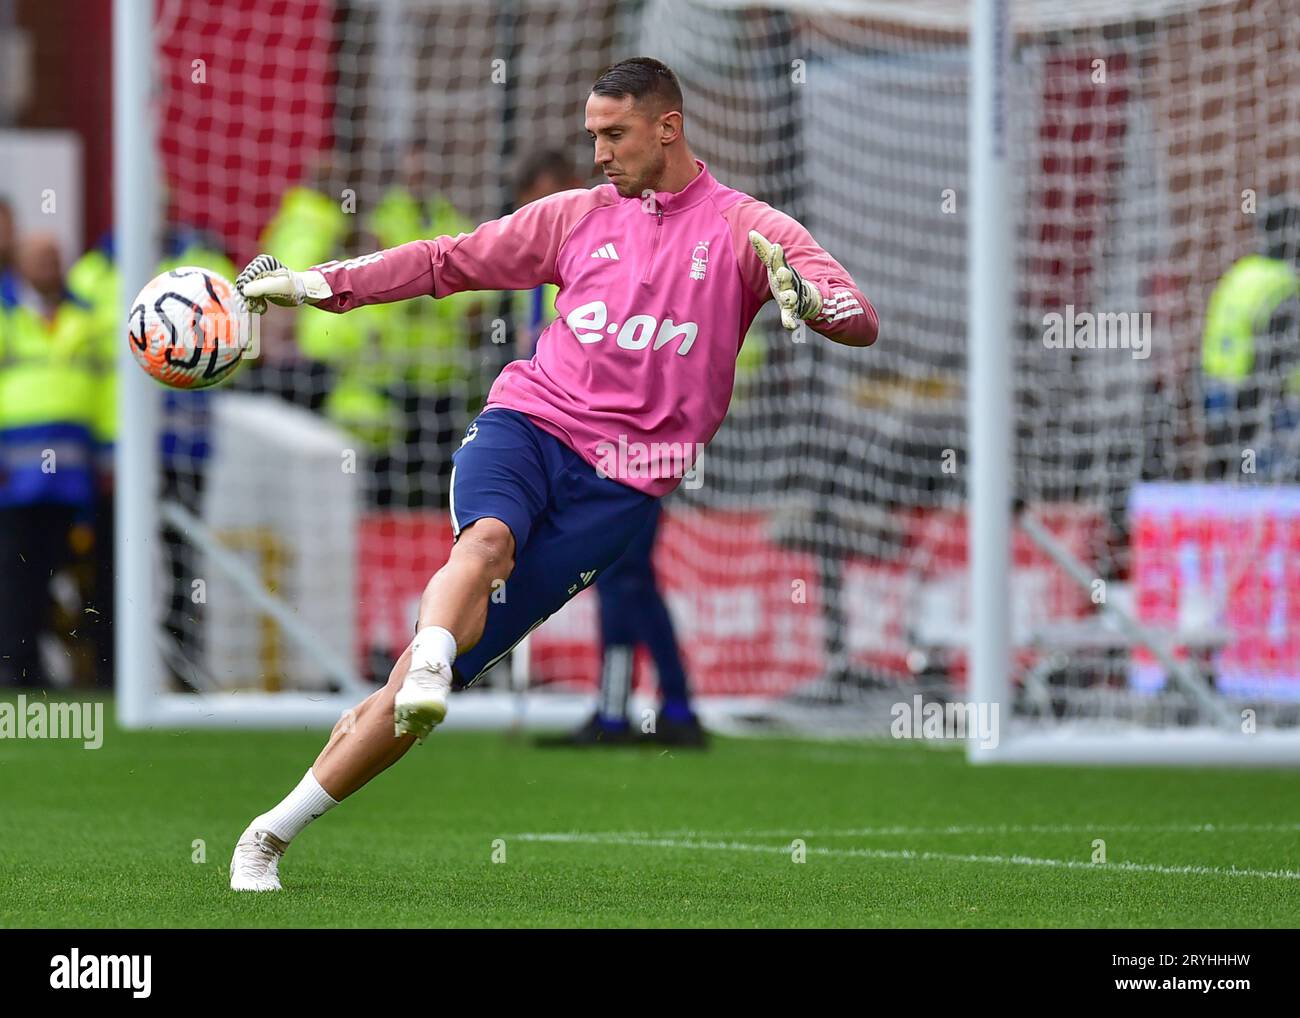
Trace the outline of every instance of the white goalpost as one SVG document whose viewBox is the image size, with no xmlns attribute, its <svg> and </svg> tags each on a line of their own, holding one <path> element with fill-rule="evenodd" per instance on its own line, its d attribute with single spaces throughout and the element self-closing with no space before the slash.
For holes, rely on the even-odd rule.
<svg viewBox="0 0 1300 1018">
<path fill-rule="evenodd" d="M 970 690 L 973 701 L 998 704 L 1004 712 L 1011 704 L 1010 540 L 1013 450 L 1011 436 L 1012 361 L 1010 308 L 1013 278 L 1008 168 L 1008 69 L 1012 48 L 1009 0 L 975 0 L 970 25 L 970 119 L 969 160 L 971 212 L 968 247 L 970 317 L 968 418 L 970 438 L 969 551 L 970 571 Z M 974 761 L 990 751 L 968 741 L 968 756 Z"/>
<path fill-rule="evenodd" d="M 1300 206 L 1300 26 L 1284 0 L 797 0 L 775 8 L 734 0 L 286 0 L 292 39 L 255 8 L 223 11 L 166 0 L 114 4 L 115 225 L 124 303 L 153 275 L 167 234 L 197 235 L 237 266 L 264 249 L 304 265 L 472 227 L 510 207 L 521 168 L 550 148 L 583 179 L 591 161 L 581 113 L 589 84 L 607 63 L 640 53 L 661 58 L 681 77 L 690 145 L 719 179 L 795 215 L 851 272 L 880 312 L 881 340 L 865 352 L 783 332 L 765 308 L 739 354 L 733 403 L 693 482 L 669 496 L 655 561 L 704 721 L 726 731 L 843 737 L 888 735 L 892 705 L 912 699 L 999 705 L 997 745 L 967 744 L 971 762 L 1297 765 L 1300 755 L 1300 298 L 1279 302 L 1225 375 L 1207 310 L 1220 281 L 1239 260 L 1299 244 L 1285 209 Z M 514 345 L 533 295 L 481 294 L 331 315 L 273 310 L 263 321 L 262 355 L 205 397 L 161 392 L 122 350 L 116 525 L 119 718 L 126 726 L 328 726 L 382 680 L 411 635 L 420 590 L 447 555 L 449 457 Z M 579 722 L 594 702 L 599 627 L 596 593 L 587 590 L 528 637 L 516 654 L 452 704 L 453 727 L 555 727 Z M 640 663 L 633 710 L 654 706 L 653 668 Z"/>
<path fill-rule="evenodd" d="M 132 606 L 152 606 L 157 598 L 156 581 L 152 574 L 152 550 L 157 540 L 155 505 L 157 474 L 155 435 L 158 393 L 137 367 L 125 342 L 118 350 L 119 440 L 115 453 L 115 541 L 117 617 L 114 621 L 118 721 L 128 728 L 148 727 L 159 716 L 154 695 L 162 667 L 155 649 L 150 610 L 133 613 Z M 152 191 L 155 181 L 152 113 L 153 21 L 149 5 L 115 0 L 113 12 L 113 86 L 114 202 L 122 308 L 151 277 L 158 259 Z"/>
</svg>

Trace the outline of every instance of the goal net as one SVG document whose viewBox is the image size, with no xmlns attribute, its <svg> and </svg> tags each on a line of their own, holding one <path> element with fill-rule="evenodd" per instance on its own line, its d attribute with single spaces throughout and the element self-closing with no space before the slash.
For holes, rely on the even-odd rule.
<svg viewBox="0 0 1300 1018">
<path fill-rule="evenodd" d="M 553 149 L 593 183 L 581 112 L 591 81 L 610 61 L 639 53 L 663 58 L 682 79 L 689 143 L 720 180 L 794 214 L 852 273 L 881 315 L 881 341 L 866 352 L 783 331 L 768 306 L 746 339 L 729 416 L 692 479 L 668 500 L 655 563 L 705 717 L 834 733 L 886 733 L 897 701 L 966 699 L 969 667 L 968 438 L 970 5 L 959 0 L 812 0 L 773 7 L 703 0 L 459 2 L 291 1 L 213 7 L 160 0 L 155 23 L 159 188 L 170 224 L 199 232 L 237 265 L 265 249 L 298 266 L 436 234 L 461 232 L 512 207 L 522 166 Z M 1005 110 L 1013 222 L 1011 323 L 1014 522 L 1007 592 L 1012 634 L 1003 720 L 1058 747 L 1103 731 L 1142 744 L 1202 731 L 1288 738 L 1300 715 L 1300 322 L 1282 266 L 1295 273 L 1300 242 L 1300 21 L 1290 0 L 1047 0 L 1011 4 Z M 149 684 L 148 704 L 186 712 L 222 693 L 219 719 L 324 717 L 382 678 L 411 635 L 420 590 L 451 547 L 446 496 L 451 454 L 502 365 L 517 354 L 531 308 L 517 295 L 483 293 L 335 315 L 272 311 L 262 327 L 262 357 L 213 394 L 169 398 L 155 426 L 164 451 L 156 482 L 164 506 L 148 625 L 161 665 L 122 681 Z M 528 649 L 462 697 L 451 717 L 557 719 L 593 692 L 599 660 L 596 594 L 583 593 L 530 637 Z M 1252 254 L 1259 273 L 1235 287 L 1223 283 Z M 654 667 L 641 660 L 636 691 L 654 697 Z"/>
</svg>

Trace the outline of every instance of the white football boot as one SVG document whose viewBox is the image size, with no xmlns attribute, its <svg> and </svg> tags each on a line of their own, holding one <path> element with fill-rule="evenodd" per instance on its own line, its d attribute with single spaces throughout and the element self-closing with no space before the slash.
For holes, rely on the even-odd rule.
<svg viewBox="0 0 1300 1018">
<path fill-rule="evenodd" d="M 289 844 L 267 831 L 248 828 L 240 838 L 232 856 L 230 872 L 230 886 L 233 891 L 278 891 L 282 889 L 278 874 L 278 864 Z"/>
<path fill-rule="evenodd" d="M 427 667 L 410 669 L 394 700 L 394 723 L 396 736 L 413 735 L 422 741 L 439 724 L 444 720 L 447 712 L 447 701 L 452 681 L 451 667 L 440 662 Z"/>
</svg>

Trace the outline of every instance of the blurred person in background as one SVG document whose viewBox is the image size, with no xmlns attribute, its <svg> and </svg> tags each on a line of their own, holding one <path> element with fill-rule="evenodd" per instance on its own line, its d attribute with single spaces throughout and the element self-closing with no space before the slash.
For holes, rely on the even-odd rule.
<svg viewBox="0 0 1300 1018">
<path fill-rule="evenodd" d="M 335 423 L 364 442 L 371 467 L 371 499 L 378 506 L 412 508 L 447 504 L 452 456 L 460 433 L 483 399 L 477 388 L 473 354 L 478 338 L 482 299 L 469 292 L 438 301 L 429 299 L 360 308 L 355 316 L 338 316 L 313 308 L 304 308 L 295 326 L 298 350 L 327 372 L 321 409 Z M 428 171 L 428 154 L 422 145 L 411 145 L 402 152 L 391 183 L 357 234 L 357 246 L 389 249 L 424 236 L 469 232 L 474 225 L 432 187 Z M 297 229 L 316 230 L 316 246 L 302 256 L 322 262 L 334 244 L 322 207 L 317 207 L 312 222 L 305 219 Z M 281 229 L 274 223 L 263 237 L 267 252 L 286 259 L 274 246 Z"/>
<path fill-rule="evenodd" d="M 519 208 L 557 192 L 584 187 L 584 183 L 579 179 L 568 156 L 558 149 L 542 149 L 531 154 L 521 165 L 515 181 L 515 207 Z M 555 299 L 560 289 L 552 284 L 544 284 L 530 290 L 512 291 L 516 358 L 531 359 L 542 331 L 554 317 Z"/>
<path fill-rule="evenodd" d="M 386 393 L 386 373 L 379 356 L 386 306 L 359 309 L 354 321 L 311 308 L 296 321 L 294 337 L 299 354 L 309 359 L 318 378 L 313 386 L 321 391 L 321 400 L 310 404 L 362 444 L 371 476 L 368 493 L 375 504 L 386 505 L 391 502 L 387 456 L 404 432 L 400 411 Z M 369 237 L 364 231 L 359 234 L 361 244 Z"/>
<path fill-rule="evenodd" d="M 49 629 L 53 603 L 50 580 L 74 559 L 73 536 L 86 534 L 94 518 L 100 445 L 96 437 L 106 381 L 102 364 L 103 341 L 94 309 L 67 288 L 57 239 L 47 234 L 34 234 L 19 241 L 15 271 L 0 278 L 0 575 L 0 686 L 41 686 L 50 684 L 39 652 L 39 636 Z"/>
<path fill-rule="evenodd" d="M 551 747 L 625 745 L 647 740 L 683 747 L 706 747 L 708 738 L 692 708 L 689 685 L 669 611 L 658 586 L 652 558 L 662 514 L 657 507 L 655 513 L 624 553 L 597 578 L 595 585 L 600 604 L 601 662 L 597 707 L 591 717 L 575 731 L 561 736 L 538 739 L 538 745 Z M 524 162 L 516 181 L 516 208 L 561 191 L 585 187 L 574 170 L 572 161 L 561 151 L 552 149 L 537 151 Z M 541 332 L 554 316 L 557 287 L 546 284 L 515 294 L 516 352 L 523 359 L 532 358 Z M 627 713 L 633 682 L 637 646 L 647 647 L 659 677 L 661 704 L 652 725 L 632 724 Z"/>
<path fill-rule="evenodd" d="M 1202 349 L 1202 373 L 1209 459 L 1206 477 L 1214 480 L 1238 478 L 1252 469 L 1259 476 L 1275 480 L 1300 479 L 1300 453 L 1292 437 L 1300 420 L 1297 404 L 1300 399 L 1300 307 L 1300 206 L 1278 201 L 1266 213 L 1261 221 L 1264 253 L 1247 255 L 1233 264 L 1215 286 L 1207 306 Z M 1256 454 L 1248 459 L 1242 454 L 1251 449 Z"/>
<path fill-rule="evenodd" d="M 401 440 L 383 465 L 389 477 L 392 504 L 409 507 L 447 505 L 452 457 L 465 426 L 481 406 L 485 392 L 478 390 L 474 353 L 477 349 L 482 315 L 482 297 L 468 291 L 440 301 L 429 298 L 385 305 L 380 322 L 380 347 L 378 361 L 384 389 L 404 424 Z M 407 145 L 399 159 L 394 179 L 366 224 L 381 248 L 392 248 L 428 236 L 468 234 L 475 226 L 436 187 L 430 175 L 430 152 L 421 144 Z"/>
</svg>

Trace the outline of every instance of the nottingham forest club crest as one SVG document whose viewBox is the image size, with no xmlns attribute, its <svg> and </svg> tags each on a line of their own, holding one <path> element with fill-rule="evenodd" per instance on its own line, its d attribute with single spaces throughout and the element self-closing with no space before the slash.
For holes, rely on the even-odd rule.
<svg viewBox="0 0 1300 1018">
<path fill-rule="evenodd" d="M 700 241 L 693 250 L 691 258 L 690 279 L 695 280 L 703 280 L 708 266 L 708 241 Z"/>
</svg>

